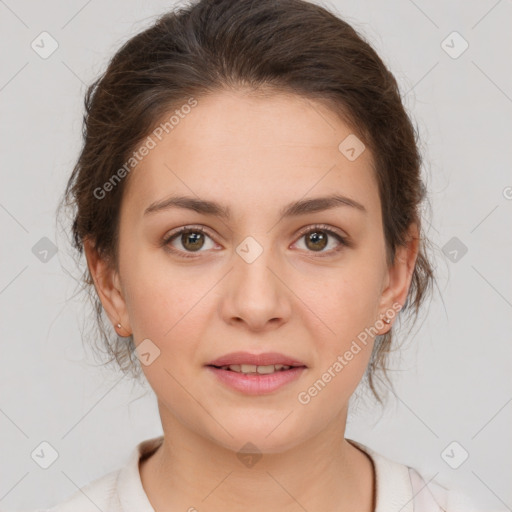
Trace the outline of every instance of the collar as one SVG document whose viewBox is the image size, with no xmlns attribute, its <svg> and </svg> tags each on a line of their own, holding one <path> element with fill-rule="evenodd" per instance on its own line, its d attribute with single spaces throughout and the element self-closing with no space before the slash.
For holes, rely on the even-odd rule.
<svg viewBox="0 0 512 512">
<path fill-rule="evenodd" d="M 149 457 L 163 442 L 164 436 L 157 437 L 145 440 L 139 443 L 131 453 L 127 463 L 119 472 L 117 484 L 119 499 L 122 512 L 155 512 L 142 485 L 139 469 L 139 462 L 141 458 Z"/>
<path fill-rule="evenodd" d="M 389 459 L 360 443 L 349 439 L 345 439 L 349 442 L 364 452 L 369 456 L 373 463 L 375 475 L 375 507 L 374 512 L 413 512 L 413 495 L 411 481 L 408 467 L 404 465 Z"/>
</svg>

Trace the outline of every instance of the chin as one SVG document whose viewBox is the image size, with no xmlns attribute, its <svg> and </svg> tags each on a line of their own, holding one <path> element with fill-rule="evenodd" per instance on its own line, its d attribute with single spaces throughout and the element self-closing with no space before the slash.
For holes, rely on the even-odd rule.
<svg viewBox="0 0 512 512">
<path fill-rule="evenodd" d="M 221 446 L 238 454 L 248 452 L 252 452 L 258 454 L 276 454 L 285 452 L 302 442 L 306 436 L 304 431 L 300 431 L 300 426 L 289 418 L 283 421 L 286 416 L 281 413 L 277 422 L 274 415 L 272 421 L 254 420 L 247 419 L 240 421 L 240 419 L 230 422 L 226 421 L 222 424 L 231 435 L 231 436 L 223 429 L 216 430 L 215 434 L 211 438 Z"/>
</svg>

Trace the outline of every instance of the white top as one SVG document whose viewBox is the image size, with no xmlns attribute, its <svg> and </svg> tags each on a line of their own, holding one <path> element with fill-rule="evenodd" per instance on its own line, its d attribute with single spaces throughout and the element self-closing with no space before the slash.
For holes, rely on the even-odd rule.
<svg viewBox="0 0 512 512">
<path fill-rule="evenodd" d="M 434 482 L 429 483 L 414 469 L 390 460 L 358 442 L 347 439 L 370 456 L 375 469 L 376 483 L 376 506 L 373 512 L 478 512 L 473 502 L 466 495 L 454 490 L 449 490 Z M 39 509 L 34 512 L 107 512 L 155 512 L 143 488 L 139 471 L 139 459 L 151 455 L 163 441 L 163 436 L 141 441 L 133 450 L 126 465 L 95 480 L 74 493 L 64 502 L 49 509 Z"/>
</svg>

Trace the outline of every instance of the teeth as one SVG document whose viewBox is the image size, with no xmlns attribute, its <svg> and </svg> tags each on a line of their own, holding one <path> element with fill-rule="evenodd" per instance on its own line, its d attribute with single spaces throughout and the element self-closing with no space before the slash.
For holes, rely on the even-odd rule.
<svg viewBox="0 0 512 512">
<path fill-rule="evenodd" d="M 273 373 L 276 371 L 287 370 L 292 367 L 281 364 L 260 366 L 245 364 L 240 365 L 236 365 L 222 366 L 221 369 L 225 370 L 229 370 L 241 373 L 248 374 L 253 373 L 264 374 L 268 374 Z"/>
<path fill-rule="evenodd" d="M 274 373 L 274 371 L 278 371 L 275 369 L 275 365 L 267 365 L 265 366 L 258 366 L 256 369 L 257 373 L 262 374 L 267 374 Z"/>
</svg>

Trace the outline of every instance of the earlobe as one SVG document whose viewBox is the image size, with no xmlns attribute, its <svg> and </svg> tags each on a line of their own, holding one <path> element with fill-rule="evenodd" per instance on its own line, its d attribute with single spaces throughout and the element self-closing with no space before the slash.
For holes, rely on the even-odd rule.
<svg viewBox="0 0 512 512">
<path fill-rule="evenodd" d="M 410 229 L 407 244 L 397 248 L 393 264 L 388 267 L 387 280 L 388 284 L 386 288 L 382 293 L 380 308 L 382 321 L 387 317 L 392 319 L 396 316 L 397 310 L 397 306 L 400 305 L 400 309 L 406 301 L 412 279 L 419 250 L 419 239 L 417 226 L 413 224 Z M 390 330 L 391 323 L 386 323 L 386 328 L 383 334 Z"/>
<path fill-rule="evenodd" d="M 125 337 L 130 335 L 131 329 L 125 300 L 123 296 L 119 275 L 106 260 L 99 255 L 93 243 L 89 240 L 84 240 L 83 245 L 89 271 L 93 280 L 96 291 L 106 313 L 119 335 Z"/>
</svg>

